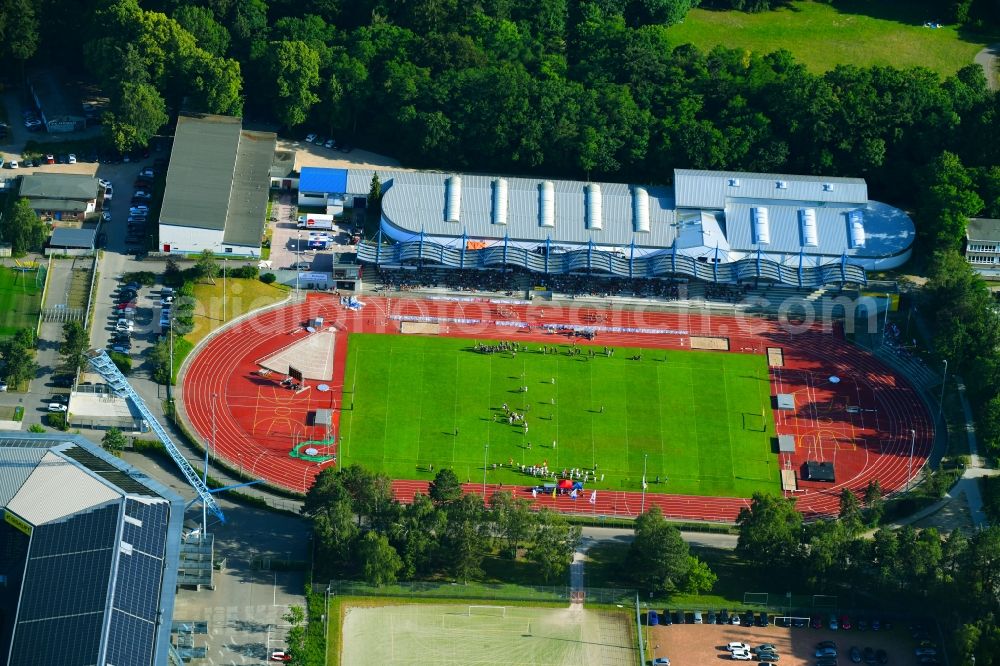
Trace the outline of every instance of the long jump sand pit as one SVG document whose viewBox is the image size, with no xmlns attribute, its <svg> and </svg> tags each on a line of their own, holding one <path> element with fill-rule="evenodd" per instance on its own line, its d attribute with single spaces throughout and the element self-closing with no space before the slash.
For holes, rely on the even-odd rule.
<svg viewBox="0 0 1000 666">
<path fill-rule="evenodd" d="M 503 664 L 514 666 L 579 666 L 583 664 L 634 666 L 637 653 L 634 625 L 627 612 L 588 610 L 576 606 L 569 608 L 548 608 L 513 606 L 478 606 L 467 604 L 420 604 L 408 604 L 346 607 L 342 623 L 342 641 L 341 664 L 348 666 L 445 666 Z"/>
</svg>

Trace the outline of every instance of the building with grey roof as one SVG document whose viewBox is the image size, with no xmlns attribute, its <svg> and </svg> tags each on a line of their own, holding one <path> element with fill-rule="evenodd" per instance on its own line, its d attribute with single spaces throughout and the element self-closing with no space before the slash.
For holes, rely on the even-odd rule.
<svg viewBox="0 0 1000 666">
<path fill-rule="evenodd" d="M 167 665 L 184 505 L 181 497 L 78 435 L 5 432 L 0 434 L 0 507 L 5 517 L 0 523 L 0 663 L 78 666 L 82 664 L 114 664 L 118 666 Z"/>
<path fill-rule="evenodd" d="M 967 261 L 982 277 L 995 278 L 1000 277 L 1000 220 L 981 218 L 973 218 L 968 221 L 966 232 L 966 239 L 964 252 Z"/>
<path fill-rule="evenodd" d="M 40 172 L 21 176 L 19 195 L 26 198 L 34 211 L 41 216 L 59 220 L 68 219 L 81 220 L 96 210 L 99 183 L 95 177 L 82 174 L 65 174 Z"/>
<path fill-rule="evenodd" d="M 209 115 L 182 115 L 178 119 L 174 142 L 167 173 L 166 186 L 159 219 L 161 248 L 164 253 L 199 254 L 207 249 L 219 254 L 249 257 L 260 256 L 270 182 L 270 174 L 276 143 L 276 134 L 244 130 L 240 118 Z"/>
<path fill-rule="evenodd" d="M 626 277 L 687 277 L 716 282 L 766 281 L 802 287 L 849 283 L 865 284 L 867 271 L 894 268 L 909 259 L 915 237 L 914 224 L 902 210 L 868 199 L 867 187 L 863 179 L 688 170 L 675 170 L 673 187 L 476 175 L 378 170 L 383 190 L 381 231 L 377 239 L 363 242 L 357 250 L 360 261 L 385 266 L 424 264 L 463 268 L 519 268 L 542 273 L 594 272 Z M 373 170 L 350 170 L 347 175 L 346 195 L 367 192 Z"/>
</svg>

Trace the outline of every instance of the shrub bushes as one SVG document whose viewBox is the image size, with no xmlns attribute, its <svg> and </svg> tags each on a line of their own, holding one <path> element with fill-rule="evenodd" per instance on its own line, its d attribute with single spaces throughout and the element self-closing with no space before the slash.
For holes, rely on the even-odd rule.
<svg viewBox="0 0 1000 666">
<path fill-rule="evenodd" d="M 276 275 L 272 273 L 265 273 L 260 275 L 259 279 L 262 283 L 267 284 L 273 284 L 276 280 Z"/>
</svg>

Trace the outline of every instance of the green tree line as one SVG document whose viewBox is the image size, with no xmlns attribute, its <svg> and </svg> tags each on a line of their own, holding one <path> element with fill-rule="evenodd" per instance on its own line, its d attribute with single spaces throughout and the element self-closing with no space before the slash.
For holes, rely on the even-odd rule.
<svg viewBox="0 0 1000 666">
<path fill-rule="evenodd" d="M 360 142 L 417 166 L 657 183 L 668 181 L 675 167 L 865 176 L 877 198 L 922 208 L 917 220 L 924 238 L 959 244 L 962 215 L 996 210 L 1000 133 L 995 132 L 1000 102 L 988 89 L 981 68 L 973 64 L 944 79 L 926 68 L 858 67 L 846 63 L 825 74 L 811 74 L 785 51 L 763 54 L 717 48 L 708 53 L 670 42 L 667 30 L 697 2 L 693 0 L 408 0 L 272 0 L 150 0 L 46 0 L 25 13 L 19 0 L 0 1 L 0 30 L 8 63 L 58 61 L 97 81 L 111 100 L 104 127 L 110 141 L 120 149 L 143 144 L 180 109 L 245 115 L 303 132 L 310 130 Z M 974 0 L 968 10 L 977 16 L 995 5 L 995 0 Z M 940 212 L 934 204 L 951 192 L 963 195 Z M 771 3 L 730 3 L 743 10 L 768 9 Z M 60 49 L 31 48 L 32 44 L 60 44 Z"/>
<path fill-rule="evenodd" d="M 462 583 L 484 578 L 483 562 L 487 556 L 495 554 L 511 561 L 523 560 L 533 564 L 544 581 L 561 584 L 580 538 L 580 528 L 569 523 L 562 515 L 548 510 L 533 511 L 529 502 L 506 491 L 495 492 L 486 503 L 479 495 L 464 494 L 455 473 L 447 468 L 439 470 L 426 495 L 418 493 L 411 504 L 398 503 L 392 496 L 390 479 L 383 474 L 375 474 L 355 464 L 341 469 L 328 468 L 318 475 L 306 498 L 302 512 L 311 519 L 316 549 L 316 560 L 320 575 L 357 577 L 380 586 L 398 581 L 445 576 Z"/>
<path fill-rule="evenodd" d="M 933 615 L 954 631 L 952 642 L 959 652 L 953 663 L 996 664 L 1000 639 L 995 623 L 1000 613 L 1000 527 L 993 526 L 968 535 L 957 529 L 945 535 L 933 528 L 919 530 L 910 526 L 877 529 L 873 534 L 865 534 L 866 523 L 872 523 L 880 509 L 875 500 L 881 493 L 866 493 L 861 499 L 846 491 L 841 497 L 841 517 L 804 523 L 802 514 L 795 510 L 795 500 L 760 494 L 754 496 L 751 506 L 740 511 L 737 523 L 739 530 L 737 556 L 775 580 L 790 580 L 810 591 L 854 599 L 859 607 L 884 607 L 883 599 L 891 599 L 894 607 L 915 609 L 912 613 Z"/>
</svg>

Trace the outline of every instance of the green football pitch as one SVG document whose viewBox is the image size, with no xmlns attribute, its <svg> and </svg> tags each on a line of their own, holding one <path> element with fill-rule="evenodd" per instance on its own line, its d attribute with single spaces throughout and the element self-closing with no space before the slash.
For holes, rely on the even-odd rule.
<svg viewBox="0 0 1000 666">
<path fill-rule="evenodd" d="M 0 266 L 0 336 L 8 336 L 13 334 L 20 328 L 35 328 L 39 316 L 42 287 L 36 283 L 37 271 L 21 272 L 5 266 Z"/>
<path fill-rule="evenodd" d="M 544 465 L 559 473 L 565 468 L 596 469 L 597 481 L 588 482 L 588 489 L 641 490 L 644 464 L 650 493 L 749 497 L 754 491 L 779 492 L 779 464 L 772 450 L 774 426 L 765 356 L 732 353 L 615 348 L 612 356 L 605 355 L 604 348 L 558 344 L 554 353 L 542 353 L 540 343 L 530 343 L 524 351 L 487 354 L 475 351 L 476 343 L 495 344 L 491 341 L 402 335 L 352 334 L 349 339 L 341 429 L 340 464 L 356 463 L 401 479 L 428 479 L 443 466 L 454 468 L 461 481 L 482 482 L 485 462 L 488 483 L 529 484 L 537 480 L 521 472 L 520 465 Z M 504 407 L 524 417 L 512 424 Z"/>
</svg>

